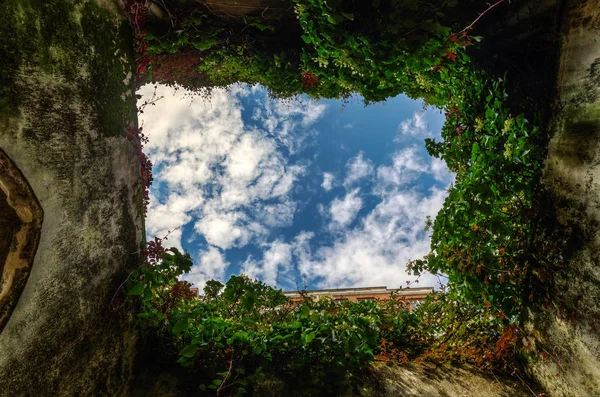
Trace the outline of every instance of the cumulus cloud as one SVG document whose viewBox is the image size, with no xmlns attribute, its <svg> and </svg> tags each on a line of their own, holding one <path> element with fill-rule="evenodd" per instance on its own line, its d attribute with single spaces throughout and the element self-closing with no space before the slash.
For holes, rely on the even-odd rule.
<svg viewBox="0 0 600 397">
<path fill-rule="evenodd" d="M 401 186 L 406 185 L 415 180 L 421 175 L 429 170 L 429 166 L 419 154 L 419 148 L 416 146 L 410 146 L 399 151 L 394 154 L 392 164 L 378 167 L 377 172 L 377 189 L 384 190 L 391 188 L 396 189 Z"/>
<path fill-rule="evenodd" d="M 332 189 L 335 178 L 333 174 L 328 172 L 324 172 L 323 175 L 323 181 L 321 185 L 321 186 L 325 191 L 329 191 Z"/>
<path fill-rule="evenodd" d="M 290 154 L 296 154 L 307 146 L 309 139 L 316 134 L 316 130 L 312 128 L 314 124 L 318 122 L 326 110 L 326 105 L 310 100 L 303 99 L 287 100 L 276 100 L 269 98 L 265 98 L 262 107 L 255 109 L 253 119 L 261 122 L 265 129 L 287 148 Z"/>
<path fill-rule="evenodd" d="M 253 110 L 252 120 L 242 118 L 242 99 L 258 88 L 238 86 L 226 90 L 214 89 L 208 99 L 196 98 L 192 101 L 170 87 L 159 87 L 158 94 L 165 97 L 141 117 L 150 140 L 146 148 L 155 166 L 155 185 L 152 190 L 147 222 L 148 235 L 161 237 L 174 228 L 169 240 L 170 244 L 181 248 L 182 225 L 202 236 L 191 240 L 198 243 L 195 265 L 186 279 L 202 288 L 208 279 L 222 279 L 231 269 L 226 257 L 227 250 L 253 247 L 252 255 L 242 261 L 240 270 L 271 285 L 332 287 L 377 285 L 398 286 L 411 279 L 403 269 L 408 260 L 422 257 L 429 249 L 429 237 L 423 230 L 426 215 L 435 216 L 446 196 L 445 188 L 454 179 L 442 161 L 424 156 L 422 146 L 409 146 L 398 150 L 387 163 L 377 166 L 361 152 L 347 162 L 345 178 L 337 181 L 333 173 L 324 172 L 321 186 L 326 192 L 342 183 L 347 192 L 329 202 L 315 204 L 324 222 L 320 230 L 301 231 L 295 237 L 273 234 L 274 229 L 293 225 L 295 216 L 306 202 L 294 200 L 295 186 L 309 170 L 309 163 L 291 163 L 288 158 L 309 146 L 317 125 L 326 110 L 325 106 L 310 100 L 288 101 L 261 100 Z M 399 133 L 404 136 L 421 137 L 430 134 L 423 113 L 415 113 L 412 118 L 400 124 Z M 426 174 L 437 184 L 428 190 L 417 189 L 413 183 Z M 152 94 L 153 87 L 142 87 L 142 102 Z M 426 285 L 433 278 L 422 280 Z"/>
<path fill-rule="evenodd" d="M 213 279 L 223 279 L 225 275 L 225 272 L 229 264 L 226 260 L 222 252 L 217 247 L 210 247 L 206 250 L 201 251 L 195 261 L 195 266 L 192 266 L 190 273 L 184 275 L 183 279 L 194 284 L 201 290 L 204 288 L 206 281 Z"/>
<path fill-rule="evenodd" d="M 277 240 L 273 242 L 265 245 L 263 255 L 262 261 L 257 261 L 250 257 L 245 261 L 242 267 L 242 272 L 252 278 L 256 278 L 272 286 L 278 286 L 280 283 L 280 278 L 287 278 L 291 266 L 293 245 L 281 241 Z"/>
<path fill-rule="evenodd" d="M 422 258 L 429 251 L 430 237 L 424 230 L 426 216 L 435 216 L 442 206 L 447 194 L 446 189 L 450 180 L 444 177 L 443 182 L 426 190 L 419 189 L 412 184 L 404 183 L 409 180 L 414 181 L 422 176 L 442 172 L 443 167 L 434 160 L 419 155 L 419 148 L 415 146 L 402 149 L 395 153 L 390 164 L 384 164 L 373 170 L 378 180 L 372 191 L 363 193 L 363 196 L 370 196 L 378 202 L 369 212 L 357 219 L 357 215 L 364 205 L 359 188 L 355 188 L 344 196 L 336 198 L 328 206 L 316 205 L 328 223 L 326 229 L 332 232 L 326 240 L 313 231 L 303 231 L 287 242 L 278 239 L 273 246 L 265 245 L 263 258 L 249 258 L 244 264 L 243 271 L 273 285 L 303 288 L 309 286 L 323 288 L 336 288 L 348 286 L 365 286 L 384 285 L 390 287 L 398 287 L 417 278 L 406 273 L 405 267 L 409 260 Z M 432 275 L 421 275 L 420 285 L 433 285 L 438 279 Z"/>
<path fill-rule="evenodd" d="M 331 217 L 330 229 L 336 231 L 329 245 L 312 244 L 314 235 L 310 233 L 300 234 L 294 241 L 294 253 L 298 262 L 297 266 L 303 280 L 310 284 L 315 283 L 320 287 L 329 288 L 348 286 L 362 286 L 385 285 L 389 287 L 396 287 L 416 279 L 405 272 L 405 267 L 409 260 L 422 258 L 429 251 L 430 237 L 424 230 L 426 216 L 435 216 L 442 206 L 447 194 L 446 189 L 452 178 L 446 177 L 443 163 L 421 156 L 417 145 L 401 149 L 395 153 L 390 164 L 381 165 L 375 171 L 376 183 L 371 193 L 379 201 L 374 208 L 358 220 L 354 226 L 339 233 L 340 225 L 349 225 L 362 207 L 362 201 L 358 196 L 358 189 L 349 192 L 343 200 L 335 199 L 330 207 Z M 441 186 L 434 186 L 423 192 L 410 183 L 427 174 L 438 175 Z M 431 275 L 425 275 L 420 278 L 421 285 L 432 285 L 437 279 Z"/>
<path fill-rule="evenodd" d="M 405 191 L 386 195 L 380 203 L 354 228 L 347 233 L 340 235 L 330 246 L 324 246 L 311 250 L 306 237 L 296 242 L 295 248 L 298 253 L 298 268 L 303 278 L 316 282 L 321 287 L 365 286 L 384 285 L 394 288 L 416 278 L 405 273 L 405 265 L 409 260 L 421 258 L 429 250 L 429 239 L 423 229 L 425 219 L 427 215 L 434 216 L 440 209 L 446 196 L 446 190 L 434 188 L 425 194 L 414 191 Z M 431 285 L 435 280 L 433 276 L 425 276 L 421 278 L 423 285 Z"/>
<path fill-rule="evenodd" d="M 205 266 L 209 257 L 214 259 L 223 254 L 222 250 L 244 246 L 252 242 L 262 242 L 270 227 L 279 227 L 291 224 L 297 207 L 291 196 L 295 182 L 305 173 L 307 164 L 288 163 L 289 155 L 305 148 L 309 138 L 317 133 L 313 127 L 324 114 L 327 107 L 312 100 L 292 101 L 272 101 L 266 97 L 258 105 L 253 117 L 254 124 L 243 123 L 241 99 L 257 89 L 244 86 L 234 86 L 227 89 L 213 89 L 208 98 L 191 98 L 184 91 L 165 86 L 158 86 L 157 94 L 163 97 L 152 109 L 141 116 L 145 133 L 151 138 L 145 149 L 154 164 L 155 185 L 152 190 L 147 222 L 149 237 L 165 235 L 167 231 L 190 223 L 195 231 L 203 235 L 210 248 L 199 257 L 199 267 Z M 151 98 L 155 87 L 145 86 L 140 89 L 141 102 Z M 169 238 L 170 244 L 181 248 L 181 229 L 177 229 Z M 195 265 L 194 275 L 221 275 L 211 267 L 209 271 L 198 270 Z M 224 259 L 215 261 L 218 267 L 227 265 Z"/>
<path fill-rule="evenodd" d="M 424 138 L 432 136 L 432 134 L 428 127 L 427 121 L 425 117 L 425 110 L 414 113 L 410 119 L 407 119 L 401 122 L 398 127 L 398 131 L 399 137 L 396 139 L 401 139 L 405 137 L 419 138 Z"/>
<path fill-rule="evenodd" d="M 352 158 L 347 162 L 346 167 L 346 177 L 344 181 L 344 186 L 348 187 L 351 186 L 360 180 L 371 175 L 373 172 L 374 166 L 372 161 L 368 159 L 364 160 L 364 153 L 361 151 L 358 155 Z"/>
<path fill-rule="evenodd" d="M 195 225 L 195 229 L 204 236 L 208 243 L 216 246 L 222 249 L 227 249 L 236 246 L 242 246 L 246 245 L 250 237 L 250 233 L 244 224 L 246 217 L 242 212 L 232 212 L 228 213 L 218 212 L 208 214 L 200 219 Z"/>
<path fill-rule="evenodd" d="M 448 168 L 446 164 L 443 160 L 436 158 L 432 158 L 430 165 L 430 172 L 436 181 L 446 183 L 454 181 L 454 175 Z"/>
<path fill-rule="evenodd" d="M 332 222 L 331 227 L 335 229 L 344 228 L 352 222 L 362 207 L 362 199 L 358 197 L 359 189 L 357 188 L 347 194 L 342 200 L 335 198 L 332 203 L 330 209 L 330 213 Z"/>
</svg>

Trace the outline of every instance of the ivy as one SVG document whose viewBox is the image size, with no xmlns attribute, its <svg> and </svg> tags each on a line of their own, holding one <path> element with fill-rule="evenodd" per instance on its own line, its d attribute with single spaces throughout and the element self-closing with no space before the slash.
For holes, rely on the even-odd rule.
<svg viewBox="0 0 600 397">
<path fill-rule="evenodd" d="M 501 316 L 516 319 L 521 309 L 525 280 L 535 264 L 531 259 L 532 247 L 539 241 L 530 238 L 534 229 L 534 200 L 547 138 L 522 114 L 514 111 L 503 77 L 492 76 L 472 64 L 468 50 L 475 47 L 481 38 L 468 34 L 472 24 L 460 31 L 461 13 L 455 2 L 441 1 L 427 2 L 384 0 L 361 4 L 339 0 L 293 0 L 294 11 L 301 30 L 299 38 L 280 50 L 272 51 L 261 38 L 279 34 L 277 28 L 260 29 L 258 17 L 249 18 L 250 24 L 237 31 L 224 29 L 217 19 L 199 11 L 193 13 L 181 24 L 182 28 L 155 43 L 152 35 L 149 44 L 149 53 L 170 52 L 172 48 L 203 47 L 199 71 L 206 74 L 214 84 L 223 86 L 237 81 L 268 86 L 274 95 L 287 96 L 303 93 L 316 97 L 344 98 L 354 93 L 362 94 L 366 102 L 377 101 L 402 93 L 414 98 L 423 98 L 428 104 L 445 109 L 446 121 L 442 129 L 442 142 L 427 140 L 426 145 L 430 155 L 443 159 L 456 176 L 444 206 L 433 223 L 431 253 L 424 258 L 411 262 L 410 269 L 417 274 L 427 271 L 448 275 L 450 289 L 455 296 L 483 308 L 494 307 Z"/>
<path fill-rule="evenodd" d="M 224 286 L 216 281 L 209 284 L 201 301 L 186 296 L 187 286 L 176 279 L 192 266 L 189 257 L 171 248 L 132 273 L 128 294 L 141 297 L 144 310 L 138 315 L 145 324 L 161 331 L 179 350 L 178 363 L 199 368 L 209 377 L 203 389 L 242 395 L 252 389 L 252 385 L 270 373 L 291 381 L 313 381 L 316 388 L 328 387 L 330 379 L 346 380 L 374 359 L 396 361 L 423 359 L 470 361 L 482 366 L 506 367 L 514 358 L 520 314 L 533 277 L 541 277 L 540 258 L 550 261 L 561 256 L 538 221 L 538 187 L 547 140 L 538 120 L 522 113 L 512 100 L 506 84 L 507 76 L 495 76 L 477 68 L 469 58 L 482 38 L 471 35 L 472 22 L 465 30 L 465 7 L 453 1 L 374 0 L 366 3 L 337 0 L 292 0 L 299 30 L 282 45 L 270 45 L 282 31 L 280 26 L 253 16 L 242 26 L 229 26 L 201 9 L 191 14 L 167 35 L 142 34 L 140 53 L 151 55 L 185 52 L 187 64 L 196 65 L 189 50 L 198 50 L 196 71 L 218 87 L 237 82 L 266 85 L 276 97 L 306 94 L 316 98 L 345 98 L 357 92 L 369 103 L 403 93 L 446 111 L 441 141 L 426 140 L 429 154 L 444 160 L 456 177 L 441 211 L 427 226 L 432 233 L 431 252 L 408 265 L 414 274 L 428 272 L 448 277 L 447 293 L 435 294 L 415 312 L 407 312 L 395 302 L 334 305 L 331 301 L 306 301 L 294 308 L 280 292 L 245 277 L 234 277 Z M 158 73 L 142 65 L 137 74 Z M 160 72 L 161 79 L 170 83 L 168 74 Z M 474 0 L 470 6 L 486 4 Z M 496 1 L 486 12 L 502 3 Z M 148 55 L 139 56 L 144 63 Z"/>
<path fill-rule="evenodd" d="M 487 311 L 453 300 L 447 293 L 433 293 L 414 311 L 408 311 L 408 302 L 395 295 L 385 301 L 337 302 L 327 298 L 316 300 L 308 298 L 297 304 L 293 303 L 280 291 L 245 276 L 232 276 L 225 285 L 215 280 L 206 283 L 203 296 L 199 298 L 190 292 L 190 285 L 177 279 L 191 268 L 191 258 L 175 249 L 162 250 L 160 239 L 149 244 L 148 261 L 138 269 L 132 271 L 128 280 L 128 294 L 139 298 L 140 310 L 138 316 L 141 322 L 161 336 L 163 345 L 171 345 L 176 352 L 175 360 L 184 367 L 194 369 L 201 389 L 219 394 L 240 396 L 251 392 L 267 376 L 282 379 L 290 387 L 305 390 L 309 393 L 338 393 L 348 386 L 357 386 L 360 376 L 374 360 L 390 362 L 404 362 L 410 360 L 469 362 L 488 370 L 513 370 L 515 356 L 514 345 L 516 337 Z"/>
</svg>

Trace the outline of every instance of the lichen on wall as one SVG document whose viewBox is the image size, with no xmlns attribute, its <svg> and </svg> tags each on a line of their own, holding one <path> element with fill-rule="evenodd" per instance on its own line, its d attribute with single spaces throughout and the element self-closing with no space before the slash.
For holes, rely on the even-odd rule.
<svg viewBox="0 0 600 397">
<path fill-rule="evenodd" d="M 126 270 L 138 264 L 143 235 L 140 164 L 135 146 L 127 140 L 125 131 L 128 124 L 136 124 L 136 99 L 134 94 L 132 38 L 128 22 L 120 12 L 119 3 L 109 0 L 6 0 L 0 9 L 0 147 L 9 156 L 28 182 L 44 212 L 39 246 L 32 265 L 30 275 L 6 325 L 0 333 L 0 396 L 96 396 L 128 395 L 138 330 L 131 310 L 115 310 L 120 299 L 119 288 L 126 276 Z"/>
<path fill-rule="evenodd" d="M 557 98 L 551 129 L 553 136 L 549 146 L 542 184 L 555 208 L 558 227 L 567 232 L 573 251 L 568 260 L 554 265 L 551 275 L 552 282 L 546 286 L 549 304 L 530 304 L 525 325 L 535 337 L 535 354 L 531 355 L 529 366 L 531 373 L 546 389 L 549 396 L 600 396 L 600 263 L 600 135 L 600 0 L 571 0 L 566 2 L 563 22 L 561 55 L 557 83 Z"/>
</svg>

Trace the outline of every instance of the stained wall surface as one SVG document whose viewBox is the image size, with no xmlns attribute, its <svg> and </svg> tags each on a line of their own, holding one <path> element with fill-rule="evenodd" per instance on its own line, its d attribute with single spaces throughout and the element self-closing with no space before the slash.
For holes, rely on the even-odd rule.
<svg viewBox="0 0 600 397">
<path fill-rule="evenodd" d="M 555 265 L 551 276 L 553 282 L 548 293 L 551 301 L 548 305 L 534 304 L 530 306 L 526 328 L 536 336 L 536 353 L 530 360 L 529 366 L 533 375 L 547 390 L 548 396 L 600 396 L 600 130 L 600 0 L 568 0 L 565 4 L 563 25 L 561 35 L 561 53 L 557 84 L 558 96 L 551 128 L 554 135 L 551 141 L 542 184 L 550 193 L 560 228 L 567 232 L 574 251 L 569 261 Z"/>
<path fill-rule="evenodd" d="M 138 263 L 143 231 L 140 165 L 136 149 L 127 139 L 124 130 L 127 123 L 136 122 L 135 94 L 132 90 L 132 40 L 130 30 L 116 3 L 106 0 L 5 0 L 0 8 L 0 146 L 18 168 L 39 200 L 44 216 L 39 245 L 29 277 L 4 328 L 0 332 L 0 396 L 82 396 L 127 395 L 137 333 L 135 321 L 122 311 L 116 310 L 115 294 L 126 275 L 125 270 Z"/>
</svg>

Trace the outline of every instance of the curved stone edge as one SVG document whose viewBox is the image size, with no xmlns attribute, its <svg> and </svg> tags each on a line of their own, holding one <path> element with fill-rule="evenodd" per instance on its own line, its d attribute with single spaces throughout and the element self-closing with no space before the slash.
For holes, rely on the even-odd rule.
<svg viewBox="0 0 600 397">
<path fill-rule="evenodd" d="M 22 223 L 20 228 L 15 234 L 13 238 L 17 243 L 15 247 L 11 248 L 4 264 L 0 282 L 0 332 L 2 332 L 16 305 L 29 276 L 30 272 L 39 243 L 43 218 L 43 210 L 36 196 L 23 175 L 2 149 L 0 149 L 0 186 L 7 198 L 8 203 L 15 211 Z"/>
</svg>

